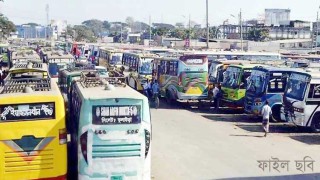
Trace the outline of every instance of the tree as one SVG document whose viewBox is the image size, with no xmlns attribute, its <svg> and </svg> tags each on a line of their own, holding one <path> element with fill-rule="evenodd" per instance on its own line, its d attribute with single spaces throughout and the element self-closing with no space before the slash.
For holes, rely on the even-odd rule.
<svg viewBox="0 0 320 180">
<path fill-rule="evenodd" d="M 248 34 L 248 38 L 249 40 L 258 41 L 263 41 L 267 39 L 269 35 L 269 30 L 267 29 L 252 29 L 250 30 L 249 30 Z"/>
<path fill-rule="evenodd" d="M 111 26 L 111 23 L 107 21 L 103 21 L 103 27 L 104 29 L 109 31 Z"/>
<path fill-rule="evenodd" d="M 76 25 L 73 27 L 73 31 L 74 30 L 76 35 L 75 40 L 78 41 L 83 41 L 96 42 L 96 39 L 92 30 L 88 27 L 84 25 Z"/>
<path fill-rule="evenodd" d="M 41 26 L 39 24 L 32 22 L 30 22 L 24 25 L 28 25 L 32 27 L 39 26 Z"/>
<path fill-rule="evenodd" d="M 100 34 L 100 33 L 104 32 L 105 29 L 104 28 L 103 22 L 99 20 L 95 19 L 90 19 L 92 20 L 87 20 L 83 22 L 82 21 L 82 25 L 84 25 L 90 29 L 94 34 L 94 36 L 98 37 Z"/>
<path fill-rule="evenodd" d="M 184 28 L 184 24 L 180 22 L 179 22 L 174 25 L 178 28 Z"/>
<path fill-rule="evenodd" d="M 159 36 L 165 36 L 169 33 L 169 29 L 165 28 L 153 28 L 152 30 L 152 34 Z"/>
<path fill-rule="evenodd" d="M 8 20 L 8 18 L 4 16 L 0 16 L 0 27 L 2 36 L 8 36 L 11 34 L 9 33 L 16 32 L 16 27 L 14 23 Z"/>
</svg>

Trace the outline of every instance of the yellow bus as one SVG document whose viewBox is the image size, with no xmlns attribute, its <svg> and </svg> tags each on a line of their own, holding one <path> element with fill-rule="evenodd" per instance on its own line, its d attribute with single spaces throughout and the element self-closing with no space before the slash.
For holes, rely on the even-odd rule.
<svg viewBox="0 0 320 180">
<path fill-rule="evenodd" d="M 65 180 L 67 172 L 67 138 L 65 120 L 66 118 L 64 101 L 57 84 L 49 78 L 28 78 L 6 79 L 5 84 L 0 93 L 0 180 L 44 179 L 57 180 Z"/>
</svg>

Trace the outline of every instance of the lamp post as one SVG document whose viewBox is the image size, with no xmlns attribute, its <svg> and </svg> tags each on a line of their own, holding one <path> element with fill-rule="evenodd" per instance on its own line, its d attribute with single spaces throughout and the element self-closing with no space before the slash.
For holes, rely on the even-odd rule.
<svg viewBox="0 0 320 180">
<path fill-rule="evenodd" d="M 206 39 L 207 49 L 209 49 L 209 23 L 208 20 L 209 22 L 208 17 L 208 7 L 209 3 L 208 5 L 208 0 L 206 0 L 206 20 L 207 32 L 206 36 L 207 35 Z"/>
</svg>

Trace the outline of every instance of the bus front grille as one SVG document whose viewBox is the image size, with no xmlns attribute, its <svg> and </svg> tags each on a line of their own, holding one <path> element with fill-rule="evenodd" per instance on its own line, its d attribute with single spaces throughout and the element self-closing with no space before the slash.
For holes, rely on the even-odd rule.
<svg viewBox="0 0 320 180">
<path fill-rule="evenodd" d="M 112 144 L 109 143 L 105 144 L 93 144 L 92 149 L 92 158 L 113 158 L 132 157 L 140 157 L 141 155 L 141 144 Z"/>
<path fill-rule="evenodd" d="M 4 158 L 5 162 L 4 171 L 6 173 L 15 173 L 32 171 L 51 170 L 54 168 L 53 150 L 52 149 L 48 149 L 48 150 L 37 151 L 25 152 L 27 151 L 6 152 L 5 153 Z"/>
</svg>

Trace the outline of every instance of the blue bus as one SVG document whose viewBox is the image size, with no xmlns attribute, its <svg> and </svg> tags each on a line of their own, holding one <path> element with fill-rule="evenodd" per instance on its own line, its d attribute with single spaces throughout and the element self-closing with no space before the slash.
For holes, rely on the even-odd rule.
<svg viewBox="0 0 320 180">
<path fill-rule="evenodd" d="M 106 78 L 100 79 L 95 71 L 81 73 L 80 81 L 73 81 L 71 88 L 71 95 L 69 101 L 70 116 L 68 128 L 71 135 L 71 144 L 69 150 L 69 179 L 108 179 L 112 180 L 137 179 L 151 179 L 151 124 L 150 111 L 147 97 L 134 90 L 122 82 L 117 78 Z"/>
<path fill-rule="evenodd" d="M 253 68 L 252 72 L 250 76 L 247 80 L 247 85 L 245 97 L 245 112 L 259 116 L 260 116 L 262 108 L 268 100 L 270 106 L 272 110 L 272 121 L 281 121 L 280 113 L 281 115 L 282 100 L 286 85 L 291 74 L 293 70 L 292 68 L 283 68 L 267 66 L 264 67 L 258 66 Z"/>
</svg>

